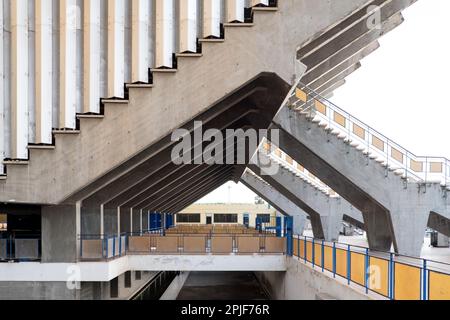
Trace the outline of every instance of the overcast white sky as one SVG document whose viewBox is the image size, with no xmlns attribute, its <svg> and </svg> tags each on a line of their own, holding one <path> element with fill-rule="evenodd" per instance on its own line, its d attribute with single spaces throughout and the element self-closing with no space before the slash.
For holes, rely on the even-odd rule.
<svg viewBox="0 0 450 320">
<path fill-rule="evenodd" d="M 450 0 L 420 0 L 404 12 L 405 22 L 380 40 L 381 47 L 362 61 L 362 67 L 346 79 L 347 83 L 336 91 L 331 101 L 415 154 L 450 157 L 450 103 L 448 99 L 450 88 L 450 20 L 448 16 L 450 12 Z M 202 199 L 202 203 L 227 202 L 230 197 L 231 202 L 243 203 L 254 202 L 255 194 L 243 186 L 229 183 Z"/>
</svg>

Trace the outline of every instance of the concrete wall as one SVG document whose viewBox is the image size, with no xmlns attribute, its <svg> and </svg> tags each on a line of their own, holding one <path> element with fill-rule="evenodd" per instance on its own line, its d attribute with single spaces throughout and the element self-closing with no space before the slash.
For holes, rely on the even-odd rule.
<svg viewBox="0 0 450 320">
<path fill-rule="evenodd" d="M 288 258 L 287 267 L 287 272 L 257 272 L 256 276 L 269 293 L 273 299 L 280 300 L 309 300 L 325 299 L 348 300 L 369 300 L 378 298 L 375 295 L 371 296 L 364 293 L 363 289 L 355 286 L 348 286 L 346 282 L 341 279 L 334 279 L 327 274 L 314 269 L 295 258 Z"/>
</svg>

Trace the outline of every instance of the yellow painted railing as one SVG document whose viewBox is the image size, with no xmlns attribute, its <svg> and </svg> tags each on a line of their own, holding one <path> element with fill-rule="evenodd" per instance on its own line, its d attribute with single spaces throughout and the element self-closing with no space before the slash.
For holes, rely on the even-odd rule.
<svg viewBox="0 0 450 320">
<path fill-rule="evenodd" d="M 293 243 L 293 256 L 304 262 L 331 274 L 335 277 L 340 277 L 346 279 L 349 285 L 353 283 L 365 288 L 366 293 L 373 292 L 392 300 L 450 300 L 450 264 L 429 260 L 397 255 L 390 253 L 369 251 L 368 248 L 333 242 L 324 241 L 302 236 L 294 236 Z"/>
</svg>

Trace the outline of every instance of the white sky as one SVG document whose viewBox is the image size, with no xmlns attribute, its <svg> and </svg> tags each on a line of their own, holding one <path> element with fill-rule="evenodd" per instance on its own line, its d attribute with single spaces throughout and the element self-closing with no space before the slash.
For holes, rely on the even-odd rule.
<svg viewBox="0 0 450 320">
<path fill-rule="evenodd" d="M 450 11 L 450 0 L 420 0 L 404 12 L 405 22 L 380 40 L 381 47 L 362 61 L 362 67 L 346 79 L 347 83 L 336 91 L 331 101 L 413 153 L 417 155 L 442 156 L 450 158 L 450 102 L 447 97 L 450 90 L 450 22 L 448 15 Z M 256 195 L 241 184 L 228 183 L 200 201 L 204 203 L 227 202 L 231 197 L 231 202 L 244 203 L 253 203 Z"/>
</svg>

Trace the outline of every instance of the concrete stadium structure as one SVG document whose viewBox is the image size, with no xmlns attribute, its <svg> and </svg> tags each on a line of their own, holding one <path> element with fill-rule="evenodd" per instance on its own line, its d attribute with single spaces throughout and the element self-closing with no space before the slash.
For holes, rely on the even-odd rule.
<svg viewBox="0 0 450 320">
<path fill-rule="evenodd" d="M 374 298 L 364 291 L 356 291 L 301 262 L 311 261 L 292 237 L 292 232 L 301 236 L 307 217 L 311 220 L 316 240 L 336 242 L 342 220 L 366 230 L 371 251 L 391 252 L 418 257 L 427 225 L 450 237 L 450 163 L 447 159 L 417 157 L 383 137 L 327 101 L 335 89 L 344 84 L 347 76 L 361 67 L 361 60 L 379 47 L 378 39 L 403 22 L 402 11 L 416 0 L 260 0 L 35 0 L 0 0 L 0 134 L 0 212 L 11 218 L 33 215 L 32 231 L 39 234 L 33 239 L 0 239 L 0 259 L 21 263 L 0 264 L 0 298 L 84 299 L 129 298 L 157 271 L 256 271 L 261 280 L 275 288 L 279 283 L 304 288 L 298 293 L 293 286 L 281 298 L 311 298 L 309 292 L 319 295 L 325 283 L 337 298 Z M 286 219 L 283 238 L 265 233 L 256 241 L 252 233 L 243 240 L 238 230 L 230 229 L 228 238 L 210 234 L 207 243 L 191 235 L 165 237 L 166 229 L 173 227 L 173 216 L 228 181 L 242 182 L 287 217 L 293 217 L 293 225 Z M 176 143 L 170 136 L 180 127 L 194 137 L 195 121 L 203 121 L 203 129 L 280 129 L 279 145 L 247 151 L 246 165 L 173 164 L 171 154 Z M 264 175 L 253 157 L 282 166 L 276 175 Z M 234 150 L 226 149 L 218 156 L 235 158 Z M 288 160 L 277 157 L 278 148 L 290 156 Z M 293 269 L 302 279 L 293 281 Z M 69 289 L 67 281 L 78 285 Z M 204 142 L 191 148 L 208 146 Z M 67 276 L 75 268 L 74 278 Z"/>
</svg>

